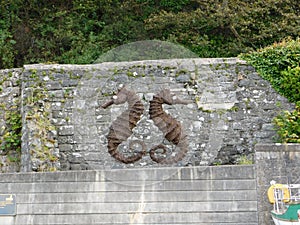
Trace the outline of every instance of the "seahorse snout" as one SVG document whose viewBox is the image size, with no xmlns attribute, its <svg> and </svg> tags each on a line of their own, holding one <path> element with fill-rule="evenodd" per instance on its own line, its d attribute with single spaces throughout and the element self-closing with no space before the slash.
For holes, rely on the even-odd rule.
<svg viewBox="0 0 300 225">
<path fill-rule="evenodd" d="M 112 105 L 113 103 L 114 105 L 114 101 L 113 100 L 109 100 L 111 101 L 108 101 L 101 105 L 101 107 L 105 109 L 106 108 Z"/>
</svg>

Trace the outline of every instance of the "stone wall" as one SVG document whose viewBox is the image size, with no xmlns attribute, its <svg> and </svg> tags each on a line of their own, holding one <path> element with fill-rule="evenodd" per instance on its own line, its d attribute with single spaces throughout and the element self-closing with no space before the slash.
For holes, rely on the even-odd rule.
<svg viewBox="0 0 300 225">
<path fill-rule="evenodd" d="M 255 168 L 251 166 L 218 166 L 216 167 L 152 168 L 124 169 L 93 171 L 77 171 L 46 173 L 30 173 L 0 174 L 0 186 L 1 194 L 15 194 L 16 207 L 15 215 L 7 216 L 0 216 L 0 225 L 50 225 L 54 224 L 87 225 L 130 224 L 134 225 L 151 224 L 186 225 L 190 224 L 213 225 L 219 224 L 236 225 L 257 225 L 257 213 Z"/>
<path fill-rule="evenodd" d="M 258 144 L 255 148 L 256 152 L 255 157 L 255 162 L 257 174 L 257 182 L 258 202 L 258 206 L 259 224 L 268 225 L 272 225 L 274 224 L 271 218 L 270 210 L 272 209 L 272 205 L 268 201 L 266 193 L 270 185 L 270 181 L 274 180 L 278 183 L 282 183 L 284 184 L 291 183 L 300 183 L 300 144 Z"/>
<path fill-rule="evenodd" d="M 271 225 L 270 209 L 271 205 L 267 202 L 266 193 L 270 180 L 281 182 L 299 183 L 299 145 L 290 145 L 271 144 L 276 141 L 276 135 L 272 125 L 272 118 L 282 110 L 292 110 L 294 106 L 274 91 L 268 83 L 260 78 L 252 67 L 237 59 L 187 59 L 115 63 L 105 63 L 93 65 L 28 65 L 21 69 L 1 70 L 0 92 L 1 113 L 0 122 L 0 171 L 8 174 L 0 174 L 0 194 L 17 194 L 17 216 L 0 217 L 0 224 L 41 224 L 45 221 L 51 223 L 66 223 L 74 217 L 74 224 L 100 224 L 99 215 L 108 221 L 132 221 L 132 224 L 143 224 L 146 218 L 149 223 L 164 219 L 166 224 L 190 222 L 200 224 L 223 224 L 225 220 L 230 224 L 242 224 L 248 218 L 247 224 Z M 127 156 L 138 154 L 141 146 L 145 146 L 146 152 L 140 160 L 129 164 L 125 164 L 113 158 L 107 151 L 108 134 L 115 120 L 125 111 L 129 104 L 112 105 L 105 109 L 100 106 L 113 99 L 120 85 L 125 85 L 126 89 L 136 92 L 134 96 L 142 102 L 144 111 L 130 137 L 120 145 L 117 151 Z M 186 104 L 165 104 L 162 109 L 169 113 L 175 121 L 180 122 L 183 131 L 187 136 L 188 150 L 184 159 L 171 164 L 161 164 L 153 161 L 149 155 L 151 148 L 163 144 L 174 152 L 167 152 L 166 158 L 182 153 L 182 145 L 169 142 L 164 138 L 164 134 L 150 117 L 150 103 L 161 89 L 169 89 L 179 99 L 186 100 Z M 21 151 L 7 146 L 15 140 L 14 130 L 11 123 L 18 121 L 15 117 L 20 111 L 22 116 L 22 142 Z M 86 172 L 34 173 L 11 174 L 6 172 L 55 171 L 58 170 L 91 170 Z M 255 166 L 237 166 L 205 167 L 211 165 L 248 163 L 252 160 L 255 151 Z M 144 143 L 129 152 L 132 143 Z M 154 210 L 161 208 L 165 210 L 162 215 Z M 104 209 L 103 213 L 97 214 L 94 209 Z M 217 216 L 211 216 L 215 207 L 218 211 Z M 133 208 L 127 208 L 128 203 L 133 203 Z M 257 176 L 257 194 L 254 180 Z M 120 212 L 113 211 L 118 204 Z M 33 203 L 36 210 L 29 209 Z M 46 211 L 50 213 L 45 220 Z"/>
<path fill-rule="evenodd" d="M 20 170 L 20 157 L 21 151 L 19 142 L 16 146 L 10 146 L 12 141 L 20 138 L 17 134 L 21 128 L 15 123 L 20 122 L 21 100 L 21 79 L 22 69 L 11 69 L 7 70 L 1 70 L 0 73 L 0 172 L 16 172 Z"/>
<path fill-rule="evenodd" d="M 91 65 L 25 65 L 22 74 L 22 119 L 23 123 L 22 144 L 22 160 L 21 171 L 83 170 L 90 169 L 148 167 L 160 167 L 165 166 L 152 160 L 149 155 L 149 150 L 162 143 L 170 149 L 164 157 L 168 158 L 182 153 L 182 145 L 175 145 L 164 138 L 164 134 L 154 123 L 149 114 L 149 105 L 154 96 L 162 89 L 168 89 L 179 98 L 188 101 L 190 104 L 164 104 L 163 109 L 171 115 L 175 121 L 180 122 L 183 131 L 187 137 L 187 155 L 181 160 L 171 166 L 192 166 L 205 165 L 236 164 L 253 161 L 254 145 L 259 142 L 270 143 L 275 141 L 275 132 L 272 125 L 272 118 L 278 114 L 282 109 L 288 110 L 294 108 L 286 99 L 276 93 L 266 81 L 259 77 L 252 67 L 235 58 L 226 59 L 176 59 L 168 60 L 106 63 Z M 127 156 L 136 154 L 140 151 L 141 145 L 130 151 L 131 143 L 139 143 L 145 147 L 145 153 L 142 159 L 132 163 L 125 164 L 113 158 L 108 152 L 107 145 L 108 133 L 112 124 L 122 112 L 126 110 L 128 104 L 113 105 L 105 109 L 101 108 L 102 104 L 110 100 L 120 85 L 124 85 L 127 89 L 135 92 L 137 97 L 143 103 L 144 111 L 130 137 L 120 145 L 117 151 Z"/>
</svg>

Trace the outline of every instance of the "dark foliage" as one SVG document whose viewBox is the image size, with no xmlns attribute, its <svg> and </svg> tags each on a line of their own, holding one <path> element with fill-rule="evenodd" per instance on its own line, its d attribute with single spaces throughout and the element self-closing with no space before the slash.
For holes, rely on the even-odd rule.
<svg viewBox="0 0 300 225">
<path fill-rule="evenodd" d="M 295 38 L 299 36 L 300 30 L 300 7 L 297 1 L 291 0 L 250 0 L 246 1 L 230 0 L 141 0 L 54 0 L 50 1 L 8 0 L 1 0 L 0 9 L 0 68 L 20 67 L 24 64 L 33 63 L 44 63 L 49 62 L 82 64 L 91 63 L 104 53 L 113 48 L 121 45 L 136 41 L 156 39 L 180 44 L 188 48 L 201 57 L 221 57 L 236 56 L 240 53 L 245 52 L 269 45 L 288 36 Z"/>
</svg>

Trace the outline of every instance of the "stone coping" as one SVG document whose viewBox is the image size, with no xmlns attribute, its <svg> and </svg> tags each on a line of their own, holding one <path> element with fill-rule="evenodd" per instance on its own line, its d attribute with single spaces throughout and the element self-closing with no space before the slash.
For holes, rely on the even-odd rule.
<svg viewBox="0 0 300 225">
<path fill-rule="evenodd" d="M 300 144 L 294 143 L 258 143 L 260 144 L 256 144 L 255 148 L 256 152 L 268 152 L 273 151 L 271 152 L 286 151 L 300 151 Z"/>
</svg>

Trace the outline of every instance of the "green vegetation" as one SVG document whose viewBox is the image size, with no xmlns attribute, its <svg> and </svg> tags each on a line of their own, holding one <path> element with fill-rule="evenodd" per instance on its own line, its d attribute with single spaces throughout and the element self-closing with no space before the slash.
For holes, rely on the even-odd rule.
<svg viewBox="0 0 300 225">
<path fill-rule="evenodd" d="M 241 55 L 242 58 L 246 60 L 251 64 L 252 64 L 262 77 L 269 81 L 276 90 L 292 102 L 296 104 L 296 108 L 293 112 L 284 111 L 274 119 L 274 123 L 277 129 L 280 142 L 288 143 L 289 142 L 300 143 L 300 67 L 300 40 L 299 38 L 295 40 L 288 39 L 251 53 Z"/>
<path fill-rule="evenodd" d="M 254 163 L 252 158 L 249 158 L 251 157 L 245 155 L 241 155 L 237 160 L 237 164 L 242 165 L 250 165 Z"/>
<path fill-rule="evenodd" d="M 96 59 L 102 60 L 103 54 L 116 47 L 133 42 L 147 40 L 156 40 L 167 41 L 184 46 L 200 57 L 223 57 L 236 56 L 241 53 L 267 46 L 288 36 L 294 39 L 298 37 L 300 32 L 300 21 L 299 16 L 300 6 L 296 0 L 250 0 L 246 1 L 230 0 L 160 0 L 78 0 L 52 1 L 0 0 L 0 68 L 20 67 L 24 64 L 54 62 L 61 63 L 84 64 L 93 63 Z M 129 59 L 134 58 L 138 50 L 127 54 L 125 50 L 124 55 L 130 56 Z M 112 57 L 111 52 L 104 57 Z M 149 55 L 160 56 L 153 53 Z"/>
<path fill-rule="evenodd" d="M 286 111 L 283 112 L 274 119 L 274 122 L 276 126 L 278 131 L 279 141 L 285 143 L 300 143 L 300 107 L 296 105 L 296 109 L 292 112 Z"/>
<path fill-rule="evenodd" d="M 19 110 L 18 112 L 16 107 L 5 113 L 5 117 L 6 125 L 7 126 L 3 127 L 3 132 L 2 130 L 3 135 L 0 140 L 0 144 L 2 153 L 9 156 L 12 155 L 16 156 L 14 155 L 20 156 L 21 152 L 21 128 L 22 130 L 21 116 Z M 20 161 L 20 157 L 16 157 L 16 159 L 12 158 L 15 163 L 16 160 Z"/>
<path fill-rule="evenodd" d="M 4 97 L 0 105 L 1 118 L 0 137 L 0 155 L 6 156 L 5 163 L 14 165 L 17 167 L 19 167 L 21 159 L 21 138 L 22 120 L 20 112 L 20 108 L 19 106 L 20 102 L 16 98 L 11 101 Z M 0 93 L 3 97 L 2 85 L 6 89 L 10 83 L 13 75 L 12 72 L 3 73 L 3 74 L 0 78 Z M 2 165 L 0 163 L 0 171 Z"/>
<path fill-rule="evenodd" d="M 50 136 L 51 132 L 55 131 L 55 127 L 51 123 L 50 119 L 51 103 L 45 100 L 49 98 L 48 91 L 45 86 L 45 83 L 40 81 L 39 78 L 41 74 L 37 74 L 37 70 L 32 70 L 29 77 L 34 80 L 34 84 L 31 88 L 32 92 L 27 95 L 26 101 L 26 105 L 28 108 L 28 112 L 26 116 L 27 124 L 33 128 L 32 135 L 40 141 L 32 144 L 30 152 L 31 156 L 31 160 L 36 164 L 37 168 L 35 168 L 37 172 L 46 171 L 56 171 L 55 163 L 59 160 L 54 151 L 54 144 L 57 142 Z M 69 89 L 67 89 L 65 94 L 69 95 Z M 42 75 L 48 75 L 42 73 Z"/>
<path fill-rule="evenodd" d="M 240 56 L 244 59 L 249 63 L 255 67 L 255 68 L 262 77 L 270 82 L 274 88 L 281 94 L 287 98 L 292 102 L 296 102 L 300 101 L 300 91 L 299 93 L 300 85 L 300 38 L 294 40 L 285 40 L 279 43 L 275 43 L 265 48 L 259 49 L 258 51 L 242 55 Z"/>
</svg>

